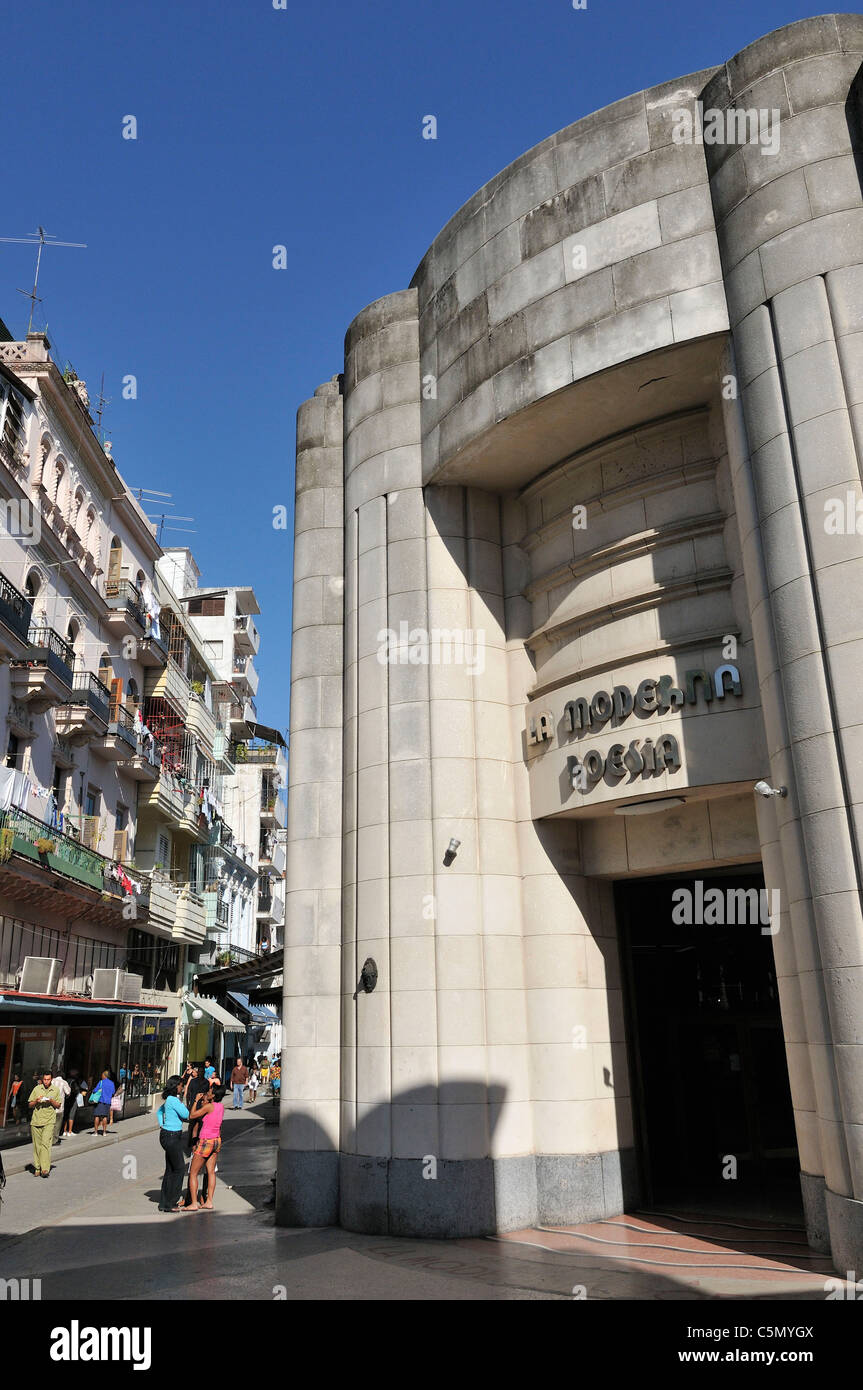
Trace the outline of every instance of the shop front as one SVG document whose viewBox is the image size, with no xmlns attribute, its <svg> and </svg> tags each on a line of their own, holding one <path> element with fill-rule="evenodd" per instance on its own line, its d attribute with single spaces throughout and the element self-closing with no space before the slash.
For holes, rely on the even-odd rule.
<svg viewBox="0 0 863 1390">
<path fill-rule="evenodd" d="M 124 1086 L 124 1117 L 149 1111 L 161 1098 L 161 1094 L 170 1071 L 175 1038 L 176 1019 L 162 1014 L 142 1014 L 125 1018 L 119 1049 L 118 1075 Z"/>
<path fill-rule="evenodd" d="M 44 1070 L 75 1077 L 85 1084 L 84 1091 L 87 1096 L 107 1067 L 119 1077 L 123 1061 L 122 1041 L 132 1027 L 143 1020 L 129 1015 L 129 1006 L 96 1008 L 83 1007 L 80 1000 L 69 1001 L 23 998 L 10 991 L 0 993 L 0 1077 L 3 1099 L 0 1128 L 11 1123 L 10 1092 L 15 1076 L 20 1077 L 26 1090 Z"/>
</svg>

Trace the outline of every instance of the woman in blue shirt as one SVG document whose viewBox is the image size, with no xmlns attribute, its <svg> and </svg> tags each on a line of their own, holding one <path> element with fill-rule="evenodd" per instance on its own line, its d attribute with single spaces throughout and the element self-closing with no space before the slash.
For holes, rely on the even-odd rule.
<svg viewBox="0 0 863 1390">
<path fill-rule="evenodd" d="M 109 1069 L 102 1070 L 101 1079 L 94 1093 L 96 1097 L 94 1113 L 94 1127 L 93 1134 L 105 1137 L 106 1133 L 111 1101 L 114 1095 L 116 1087 L 110 1075 Z M 101 1122 L 101 1132 L 99 1128 Z"/>
<path fill-rule="evenodd" d="M 179 1203 L 185 1170 L 183 1143 L 183 1122 L 189 1119 L 189 1111 L 176 1094 L 183 1079 L 179 1075 L 168 1077 L 163 1093 L 163 1103 L 156 1112 L 160 1128 L 160 1142 L 165 1154 L 165 1170 L 162 1182 L 159 1207 L 160 1213 L 181 1210 Z"/>
</svg>

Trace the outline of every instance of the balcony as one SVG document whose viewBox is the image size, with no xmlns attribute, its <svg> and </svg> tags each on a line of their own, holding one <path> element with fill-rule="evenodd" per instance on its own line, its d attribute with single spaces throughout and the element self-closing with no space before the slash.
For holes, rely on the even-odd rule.
<svg viewBox="0 0 863 1390">
<path fill-rule="evenodd" d="M 100 739 L 105 737 L 111 717 L 111 695 L 106 686 L 92 673 L 79 669 L 74 672 L 71 694 L 67 695 L 55 714 L 55 729 L 58 735 L 82 742 L 94 738 Z"/>
<path fill-rule="evenodd" d="M 230 706 L 227 721 L 228 731 L 235 742 L 249 736 L 247 725 L 251 722 L 257 722 L 257 712 L 254 703 L 250 698 Z"/>
<path fill-rule="evenodd" d="M 261 790 L 260 817 L 261 824 L 269 828 L 275 828 L 277 823 L 277 788 L 263 780 Z"/>
<path fill-rule="evenodd" d="M 62 705 L 68 701 L 73 684 L 74 653 L 71 646 L 50 628 L 41 626 L 29 628 L 27 653 L 22 659 L 11 662 L 11 681 L 13 698 L 27 704 L 34 713 L 41 713 L 50 708 Z"/>
<path fill-rule="evenodd" d="M 187 797 L 172 775 L 162 770 L 157 780 L 145 791 L 144 787 L 139 788 L 138 799 L 139 818 L 142 812 L 152 812 L 160 819 L 168 821 L 178 827 L 183 818 Z"/>
<path fill-rule="evenodd" d="M 259 676 L 250 656 L 235 656 L 232 665 L 232 683 L 234 688 L 241 697 L 254 697 L 257 692 L 259 681 Z"/>
<path fill-rule="evenodd" d="M 210 936 L 215 933 L 229 930 L 229 918 L 230 912 L 229 905 L 222 900 L 222 891 L 204 891 L 203 897 L 205 908 L 205 924 L 207 935 Z"/>
<path fill-rule="evenodd" d="M 259 634 L 251 616 L 237 614 L 234 621 L 234 639 L 235 651 L 241 655 L 256 655 L 259 649 Z"/>
<path fill-rule="evenodd" d="M 13 840 L 7 851 L 28 859 L 34 863 L 100 892 L 108 893 L 120 903 L 123 893 L 120 884 L 106 876 L 114 863 L 93 849 L 82 839 L 50 829 L 43 822 L 14 807 L 0 813 L 0 830 L 12 830 Z M 98 836 L 90 831 L 85 838 L 98 840 Z M 83 818 L 87 821 L 98 822 L 98 818 Z"/>
<path fill-rule="evenodd" d="M 0 574 L 0 654 L 8 660 L 14 660 L 26 657 L 29 641 L 32 611 L 32 602 L 9 582 L 4 575 Z"/>
<path fill-rule="evenodd" d="M 235 768 L 233 756 L 235 746 L 228 737 L 227 733 L 217 725 L 213 746 L 213 761 L 218 765 L 221 772 L 229 776 L 233 775 Z"/>
<path fill-rule="evenodd" d="M 111 705 L 109 712 L 109 721 L 104 735 L 93 740 L 91 744 L 91 752 L 96 756 L 119 763 L 128 760 L 138 752 L 139 742 L 134 725 L 134 718 L 124 706 Z"/>
<path fill-rule="evenodd" d="M 195 735 L 203 746 L 209 757 L 213 760 L 214 742 L 217 731 L 217 726 L 214 717 L 201 697 L 193 693 L 190 697 L 186 721 L 186 729 Z"/>
<path fill-rule="evenodd" d="M 178 889 L 173 885 L 168 876 L 161 871 L 154 870 L 151 877 L 149 912 L 149 922 L 155 927 L 160 927 L 173 933 L 176 921 L 178 898 Z"/>
<path fill-rule="evenodd" d="M 179 892 L 173 934 L 175 939 L 197 944 L 203 941 L 206 935 L 206 914 L 203 896 L 194 892 L 187 883 Z"/>
<path fill-rule="evenodd" d="M 161 752 L 155 744 L 138 737 L 136 741 L 134 755 L 130 757 L 128 749 L 117 765 L 118 770 L 135 781 L 155 784 L 161 775 Z"/>
<path fill-rule="evenodd" d="M 161 638 L 150 634 L 138 640 L 137 656 L 141 665 L 147 668 L 153 668 L 164 669 L 168 663 L 169 657 L 167 647 Z"/>
<path fill-rule="evenodd" d="M 136 586 L 126 579 L 112 580 L 108 579 L 105 585 L 105 598 L 110 611 L 104 621 L 114 636 L 123 637 L 129 635 L 139 639 L 147 626 L 147 619 L 143 609 L 141 595 Z"/>
<path fill-rule="evenodd" d="M 190 685 L 187 677 L 173 659 L 169 658 L 166 666 L 157 673 L 151 669 L 146 672 L 144 692 L 146 696 L 166 699 L 185 721 L 190 699 Z"/>
<path fill-rule="evenodd" d="M 255 745 L 251 743 L 238 742 L 233 747 L 233 760 L 235 764 L 253 764 L 274 767 L 282 751 L 277 744 L 265 744 Z"/>
</svg>

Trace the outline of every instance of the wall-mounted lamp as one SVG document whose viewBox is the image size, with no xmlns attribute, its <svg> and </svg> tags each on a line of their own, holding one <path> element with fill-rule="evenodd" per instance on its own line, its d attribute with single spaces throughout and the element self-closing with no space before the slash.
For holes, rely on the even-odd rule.
<svg viewBox="0 0 863 1390">
<path fill-rule="evenodd" d="M 356 1000 L 360 991 L 367 993 L 371 993 L 375 988 L 378 981 L 378 969 L 374 958 L 367 958 L 363 965 L 358 983 L 358 987 L 352 998 Z"/>
<path fill-rule="evenodd" d="M 765 797 L 786 797 L 788 793 L 787 787 L 773 788 L 768 782 L 761 780 L 754 785 L 754 790 L 756 794 Z"/>
<path fill-rule="evenodd" d="M 460 847 L 461 841 L 455 838 L 451 838 L 443 859 L 444 866 L 449 867 L 455 859 L 458 848 Z"/>
</svg>

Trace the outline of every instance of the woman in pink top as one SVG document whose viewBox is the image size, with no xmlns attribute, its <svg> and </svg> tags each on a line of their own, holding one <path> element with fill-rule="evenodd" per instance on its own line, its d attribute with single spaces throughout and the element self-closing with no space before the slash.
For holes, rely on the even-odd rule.
<svg viewBox="0 0 863 1390">
<path fill-rule="evenodd" d="M 215 1172 L 217 1157 L 221 1147 L 220 1129 L 223 1121 L 224 1109 L 222 1102 L 225 1092 L 225 1086 L 216 1086 L 212 1091 L 203 1093 L 196 1099 L 190 1115 L 190 1124 L 202 1119 L 198 1140 L 195 1147 L 189 1172 L 189 1204 L 184 1211 L 212 1210 L 215 1187 Z M 197 1198 L 198 1176 L 202 1168 L 206 1168 L 207 1184 L 207 1202 L 199 1204 Z"/>
</svg>

